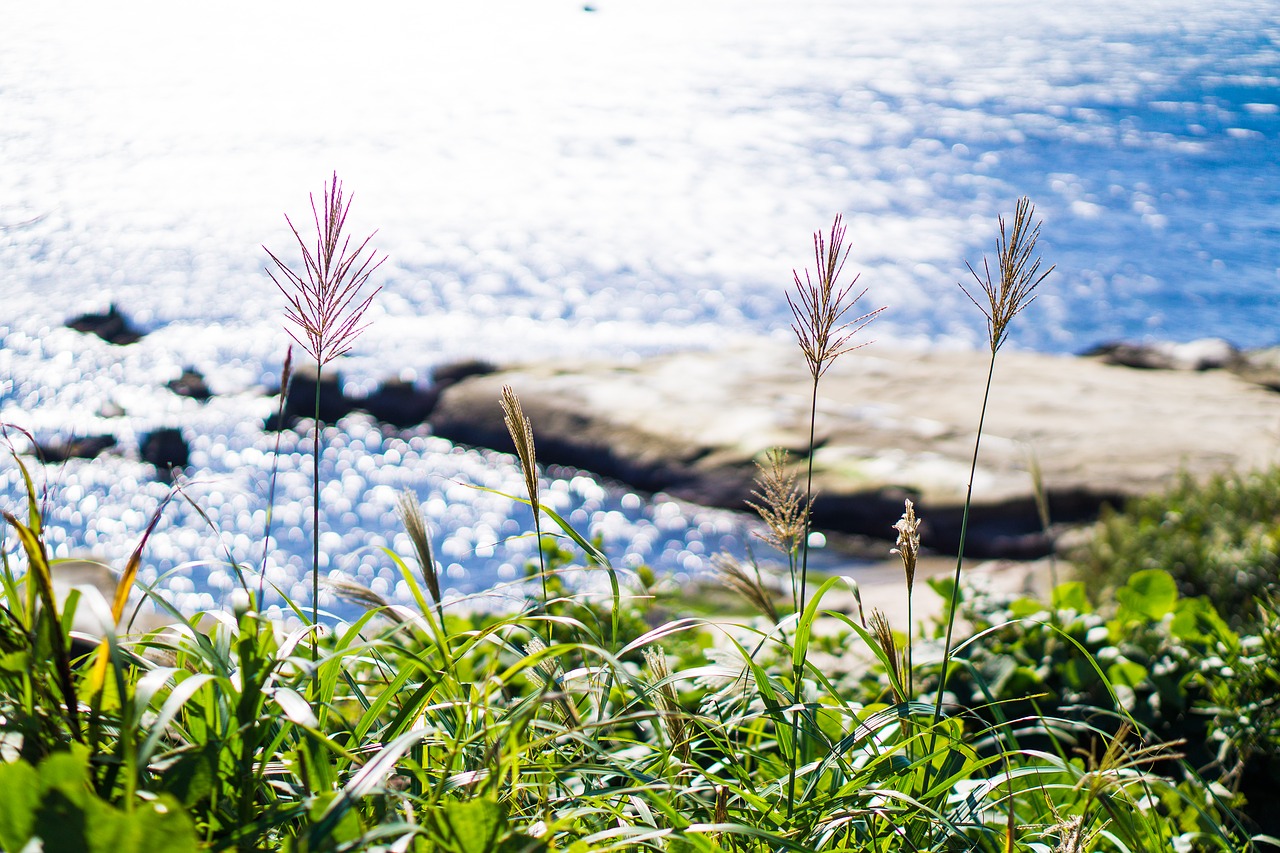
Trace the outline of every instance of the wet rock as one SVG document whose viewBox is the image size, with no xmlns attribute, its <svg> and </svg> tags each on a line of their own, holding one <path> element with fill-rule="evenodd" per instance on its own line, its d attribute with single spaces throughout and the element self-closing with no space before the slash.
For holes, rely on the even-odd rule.
<svg viewBox="0 0 1280 853">
<path fill-rule="evenodd" d="M 179 378 L 167 382 L 166 386 L 177 395 L 198 400 L 203 402 L 211 398 L 212 394 L 207 385 L 203 376 L 193 368 L 186 368 Z"/>
<path fill-rule="evenodd" d="M 1051 547 L 1037 514 L 1030 458 L 1039 463 L 1054 523 L 1087 522 L 1103 505 L 1167 487 L 1184 469 L 1194 476 L 1269 464 L 1275 423 L 1280 423 L 1280 397 L 1223 370 L 1135 370 L 1084 358 L 1004 351 L 999 357 L 974 486 L 966 552 L 973 556 L 1033 556 Z M 787 448 L 803 480 L 812 381 L 794 347 L 759 342 L 711 352 L 669 354 L 635 364 L 548 363 L 467 378 L 443 390 L 431 421 L 435 433 L 461 442 L 510 451 L 499 402 L 502 384 L 513 386 L 533 424 L 540 462 L 581 467 L 649 491 L 662 491 L 701 503 L 740 509 L 750 496 L 757 458 L 771 446 Z M 928 529 L 925 545 L 944 552 L 957 546 L 989 354 L 984 352 L 907 352 L 872 345 L 837 361 L 820 385 L 814 454 L 815 522 L 829 530 L 889 539 L 905 498 L 912 497 Z"/>
<path fill-rule="evenodd" d="M 68 327 L 84 333 L 91 333 L 114 345 L 125 345 L 135 343 L 143 337 L 144 333 L 133 326 L 126 316 L 121 313 L 113 303 L 105 314 L 85 314 L 66 322 Z"/>
<path fill-rule="evenodd" d="M 42 459 L 48 463 L 60 463 L 72 458 L 93 459 L 116 444 L 116 438 L 111 435 L 96 435 L 83 437 L 59 438 L 43 443 L 37 443 L 37 449 Z"/>
<path fill-rule="evenodd" d="M 173 469 L 186 467 L 189 462 L 189 448 L 179 429 L 173 428 L 161 428 L 143 435 L 140 444 L 140 453 L 143 460 L 153 465 L 162 472 L 167 472 Z"/>
</svg>

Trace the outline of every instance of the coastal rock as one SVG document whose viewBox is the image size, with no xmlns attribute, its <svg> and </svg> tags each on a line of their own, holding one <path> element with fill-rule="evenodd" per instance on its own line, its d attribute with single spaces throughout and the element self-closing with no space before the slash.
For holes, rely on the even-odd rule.
<svg viewBox="0 0 1280 853">
<path fill-rule="evenodd" d="M 355 401 L 344 394 L 340 375 L 335 373 L 322 373 L 318 376 L 314 366 L 304 366 L 294 370 L 288 386 L 284 408 L 285 422 L 290 425 L 300 419 L 310 419 L 316 416 L 318 402 L 319 419 L 322 423 L 331 424 L 354 411 L 357 407 Z M 317 382 L 319 395 L 317 400 Z"/>
<path fill-rule="evenodd" d="M 1116 342 L 1101 345 L 1085 352 L 1084 356 L 1097 358 L 1108 364 L 1135 368 L 1159 370 L 1182 370 L 1199 371 L 1234 367 L 1241 359 L 1241 353 L 1230 342 L 1217 338 L 1206 338 L 1184 343 L 1158 342 L 1139 344 Z"/>
<path fill-rule="evenodd" d="M 383 382 L 374 392 L 362 399 L 353 401 L 379 421 L 400 428 L 407 428 L 423 423 L 430 414 L 436 403 L 438 394 L 434 388 L 421 389 L 411 382 L 396 379 Z"/>
<path fill-rule="evenodd" d="M 440 390 L 470 377 L 486 375 L 497 370 L 496 366 L 484 360 L 464 360 L 441 365 L 433 370 L 431 386 L 423 388 L 412 382 L 397 378 L 384 381 L 371 393 L 365 396 L 348 396 L 343 392 L 341 375 L 334 373 L 324 373 L 319 378 L 319 413 L 322 423 L 332 424 L 355 411 L 365 411 L 379 421 L 398 428 L 408 428 L 425 423 L 435 407 Z M 291 426 L 300 420 L 314 417 L 316 406 L 317 377 L 314 367 L 304 367 L 295 371 L 290 382 L 284 409 L 284 426 Z M 276 415 L 271 415 L 264 425 L 264 429 L 275 430 L 281 426 Z"/>
<path fill-rule="evenodd" d="M 113 303 L 105 314 L 84 314 L 67 322 L 67 327 L 85 333 L 91 333 L 114 345 L 125 345 L 134 343 L 141 339 L 144 333 L 135 327 L 118 309 Z"/>
<path fill-rule="evenodd" d="M 1280 421 L 1280 397 L 1227 371 L 1138 371 L 1092 359 L 1007 351 L 999 354 L 976 473 L 966 551 L 974 556 L 1034 556 L 1051 548 L 1037 515 L 1031 459 L 1038 465 L 1055 524 L 1090 520 L 1102 505 L 1163 488 L 1185 470 L 1198 477 L 1223 469 L 1263 466 L 1272 458 L 1274 425 Z M 670 354 L 634 364 L 555 363 L 517 367 L 465 380 L 444 390 L 431 421 L 436 434 L 465 443 L 510 450 L 498 400 L 502 384 L 514 387 L 533 426 L 540 461 L 581 467 L 631 484 L 705 504 L 738 508 L 750 497 L 757 458 L 770 446 L 786 448 L 803 478 L 812 381 L 794 346 L 756 342 L 719 351 Z M 925 546 L 944 551 L 957 547 L 989 352 L 908 352 L 871 345 L 836 362 L 820 385 L 815 433 L 815 524 L 833 530 L 888 539 L 908 496 L 926 525 Z"/>
</svg>

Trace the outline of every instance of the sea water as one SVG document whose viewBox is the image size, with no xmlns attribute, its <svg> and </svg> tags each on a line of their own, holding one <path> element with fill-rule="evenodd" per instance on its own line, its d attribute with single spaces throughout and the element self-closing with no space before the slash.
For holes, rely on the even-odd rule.
<svg viewBox="0 0 1280 853">
<path fill-rule="evenodd" d="M 867 307 L 888 306 L 875 337 L 934 346 L 977 346 L 983 320 L 958 287 L 994 248 L 996 220 L 1026 194 L 1045 223 L 1039 249 L 1056 270 L 1014 331 L 1012 346 L 1071 353 L 1108 340 L 1225 338 L 1242 347 L 1274 345 L 1280 330 L 1280 7 L 1268 0 L 1094 0 L 1050 5 L 996 0 L 914 0 L 890 5 L 840 0 L 599 0 L 589 3 L 497 0 L 361 12 L 335 2 L 207 7 L 5 4 L 0 44 L 0 419 L 44 437 L 112 433 L 123 453 L 36 470 L 49 492 L 49 542 L 57 556 L 90 555 L 121 565 L 169 490 L 133 452 L 148 429 L 179 425 L 193 448 L 184 494 L 168 503 L 146 548 L 142 580 L 160 585 L 183 610 L 217 605 L 246 571 L 301 601 L 310 599 L 310 474 L 307 436 L 263 432 L 287 343 L 282 297 L 266 276 L 266 248 L 297 261 L 285 214 L 306 233 L 310 201 L 336 170 L 352 203 L 348 229 L 386 255 L 366 331 L 339 367 L 352 394 L 392 377 L 425 383 L 433 366 L 458 359 L 624 358 L 689 347 L 713 348 L 735 334 L 787 335 L 786 291 L 794 271 L 812 265 L 812 235 L 842 213 Z M 328 433 L 322 472 L 321 571 L 353 578 L 392 600 L 408 601 L 408 590 L 383 548 L 410 554 L 393 509 L 405 488 L 424 505 L 446 583 L 459 595 L 519 577 L 534 553 L 527 507 L 494 492 L 522 495 L 522 481 L 511 457 L 454 447 L 423 428 L 395 434 L 355 415 Z M 744 551 L 750 521 L 631 492 L 580 473 L 551 471 L 544 480 L 548 503 L 603 542 L 616 563 L 690 575 L 705 571 L 715 550 Z M 117 305 L 148 333 L 141 342 L 119 348 L 63 327 L 69 317 Z M 203 372 L 216 397 L 203 405 L 163 388 L 187 366 Z M 17 466 L 0 462 L 0 493 L 8 510 L 23 503 Z"/>
</svg>

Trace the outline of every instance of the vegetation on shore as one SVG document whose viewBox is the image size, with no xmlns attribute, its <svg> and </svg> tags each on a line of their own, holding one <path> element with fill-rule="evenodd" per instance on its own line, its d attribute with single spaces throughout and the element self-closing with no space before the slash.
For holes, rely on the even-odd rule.
<svg viewBox="0 0 1280 853">
<path fill-rule="evenodd" d="M 780 452 L 763 456 L 756 508 L 789 569 L 789 595 L 774 595 L 755 566 L 720 560 L 721 576 L 759 615 L 737 619 L 653 618 L 666 601 L 651 576 L 619 571 L 588 537 L 540 501 L 534 430 L 513 388 L 500 399 L 535 517 L 539 548 L 518 613 L 467 613 L 442 601 L 430 531 L 412 497 L 399 505 L 415 553 L 386 553 L 413 594 L 416 607 L 392 606 L 352 584 L 340 590 L 369 608 L 363 617 L 332 632 L 319 624 L 316 602 L 292 604 L 300 627 L 287 631 L 264 616 L 247 555 L 229 557 L 242 584 L 233 610 L 186 618 L 172 610 L 173 626 L 138 637 L 119 633 L 150 530 L 143 531 L 111 603 L 77 592 L 57 598 L 32 468 L 14 454 L 26 484 L 26 506 L 5 506 L 0 575 L 0 849 L 6 851 L 450 851 L 972 851 L 1044 853 L 1099 851 L 1252 851 L 1267 845 L 1246 796 L 1257 779 L 1277 771 L 1280 605 L 1265 596 L 1253 616 L 1224 618 L 1198 587 L 1179 587 L 1181 566 L 1140 566 L 1115 546 L 1103 575 L 1116 585 L 1116 607 L 1094 607 L 1080 582 L 1059 584 L 1048 600 L 994 601 L 966 591 L 963 548 L 953 577 L 931 584 L 949 603 L 936 623 L 892 625 L 882 613 L 843 612 L 825 606 L 834 589 L 858 590 L 852 577 L 808 584 L 811 492 Z M 301 346 L 321 365 L 354 339 L 368 298 L 360 291 L 378 262 L 340 239 L 346 208 L 336 176 L 316 214 L 317 243 L 301 276 L 273 256 Z M 815 238 L 816 272 L 795 276 L 795 331 L 817 395 L 825 368 L 859 344 L 852 338 L 878 311 L 846 321 L 859 297 L 839 281 L 847 253 L 840 220 Z M 1000 347 L 1041 281 L 1033 208 L 1022 199 L 1009 229 L 1000 221 L 995 263 L 978 276 L 991 345 L 989 391 Z M 921 523 L 909 501 L 896 528 L 907 600 L 914 596 Z M 72 629 L 77 610 L 105 626 L 99 637 Z M 981 453 L 982 399 L 973 456 Z M 316 262 L 327 252 L 351 263 Z"/>
</svg>

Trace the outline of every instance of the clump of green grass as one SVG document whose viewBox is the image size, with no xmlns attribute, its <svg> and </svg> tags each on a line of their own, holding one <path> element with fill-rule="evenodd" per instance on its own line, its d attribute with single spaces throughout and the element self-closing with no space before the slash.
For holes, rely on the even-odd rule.
<svg viewBox="0 0 1280 853">
<path fill-rule="evenodd" d="M 1083 853 L 1087 851 L 1253 851 L 1257 846 L 1210 785 L 1156 738 L 1129 701 L 1159 669 L 1092 652 L 1070 617 L 1079 589 L 1055 592 L 1053 621 L 1022 609 L 987 624 L 967 605 L 980 631 L 952 645 L 959 591 L 935 638 L 948 637 L 940 659 L 926 659 L 878 612 L 867 622 L 823 606 L 831 591 L 857 582 L 836 576 L 809 591 L 806 566 L 811 487 L 799 488 L 782 455 L 767 457 L 756 496 L 771 541 L 788 556 L 793 608 L 777 608 L 755 569 L 721 560 L 723 575 L 761 614 L 752 620 L 680 618 L 652 625 L 649 585 L 630 583 L 589 538 L 539 501 L 533 428 L 511 388 L 501 398 L 527 488 L 534 515 L 540 597 L 516 612 L 481 613 L 442 601 L 429 532 L 412 497 L 399 504 L 419 568 L 388 550 L 417 607 L 395 607 L 348 582 L 340 592 L 368 607 L 366 615 L 320 639 L 313 623 L 286 630 L 261 614 L 249 598 L 237 610 L 187 618 L 169 609 L 174 625 L 142 637 L 103 637 L 102 667 L 79 666 L 71 656 L 70 613 L 92 600 L 53 600 L 40 501 L 28 476 L 25 517 L 5 511 L 20 548 L 0 547 L 0 846 L 18 851 L 74 838 L 65 849 L 128 851 L 552 851 L 982 851 L 986 853 Z M 817 395 L 819 379 L 873 313 L 842 326 L 852 289 L 838 286 L 844 231 L 838 218 L 828 239 L 816 234 L 817 283 L 796 274 L 796 331 Z M 1095 678 L 1101 692 L 1092 710 L 1042 709 L 979 651 L 1009 635 L 1055 645 L 1063 671 Z M 992 360 L 1012 318 L 1028 302 L 1028 204 L 1019 203 L 1013 237 L 999 246 L 1013 285 L 991 284 Z M 1203 639 L 1217 629 L 1199 605 L 1170 603 L 1157 578 L 1121 597 L 1125 631 L 1140 619 Z M 908 602 L 914 591 L 920 521 L 909 503 L 895 528 Z M 872 660 L 847 672 L 816 652 L 841 648 Z M 600 595 L 566 581 L 573 573 L 604 573 L 609 591 Z M 953 689 L 969 688 L 967 705 L 943 701 L 950 669 Z M 302 335 L 318 367 L 335 349 Z M 335 179 L 324 209 L 346 216 Z M 1266 695 L 1267 676 L 1258 670 L 1256 698 Z M 65 816 L 72 836 L 58 836 L 57 816 Z"/>
</svg>

